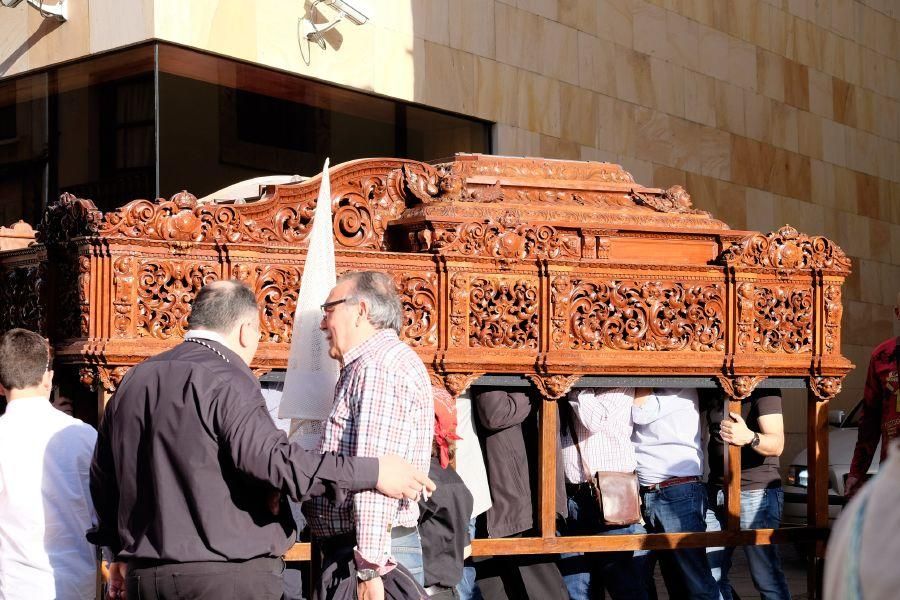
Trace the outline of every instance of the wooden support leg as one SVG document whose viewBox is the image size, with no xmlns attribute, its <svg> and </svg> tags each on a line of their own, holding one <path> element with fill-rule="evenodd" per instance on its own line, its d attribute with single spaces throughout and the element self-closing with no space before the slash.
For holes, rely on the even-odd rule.
<svg viewBox="0 0 900 600">
<path fill-rule="evenodd" d="M 539 483 L 539 509 L 541 538 L 552 538 L 556 536 L 556 490 L 558 418 L 558 407 L 556 402 L 545 398 L 542 402 L 540 414 L 539 463 L 540 478 Z"/>
<path fill-rule="evenodd" d="M 828 526 L 829 510 L 828 498 L 829 480 L 827 417 L 829 400 L 817 398 L 810 390 L 808 398 L 808 419 L 807 460 L 808 476 L 807 501 L 808 527 L 823 529 Z M 808 562 L 808 597 L 812 599 L 821 598 L 821 591 L 825 546 L 823 541 L 817 541 L 809 545 Z"/>
<path fill-rule="evenodd" d="M 725 463 L 723 472 L 724 476 L 724 486 L 726 494 L 726 506 L 727 512 L 726 531 L 740 531 L 741 456 L 741 447 L 728 444 L 724 453 Z M 729 412 L 741 414 L 741 401 L 727 396 L 725 398 L 726 404 L 724 418 L 730 419 Z"/>
</svg>

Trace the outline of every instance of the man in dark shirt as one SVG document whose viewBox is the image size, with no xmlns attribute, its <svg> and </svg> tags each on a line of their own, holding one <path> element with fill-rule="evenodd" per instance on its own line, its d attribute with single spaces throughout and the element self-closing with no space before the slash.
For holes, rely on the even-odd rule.
<svg viewBox="0 0 900 600">
<path fill-rule="evenodd" d="M 709 509 L 707 513 L 707 531 L 719 531 L 723 528 L 727 514 L 723 489 L 723 479 L 725 443 L 741 447 L 741 506 L 740 523 L 741 529 L 766 529 L 779 527 L 783 505 L 783 494 L 779 469 L 779 457 L 784 447 L 784 431 L 781 393 L 775 389 L 758 389 L 741 402 L 741 414 L 733 413 L 724 416 L 724 402 L 720 396 L 711 394 L 704 397 L 709 433 L 708 455 L 709 465 Z M 776 545 L 743 546 L 754 584 L 763 599 L 791 599 Z M 732 591 L 728 578 L 734 547 L 707 549 L 710 564 L 724 600 L 732 600 Z"/>
<path fill-rule="evenodd" d="M 444 389 L 434 388 L 435 425 L 431 464 L 429 475 L 438 485 L 436 492 L 428 498 L 419 499 L 420 516 L 418 525 L 422 542 L 424 569 L 424 583 L 429 597 L 441 600 L 451 600 L 459 597 L 456 586 L 462 579 L 466 548 L 470 545 L 468 525 L 473 506 L 473 496 L 450 464 L 452 456 L 451 448 L 453 440 L 461 439 L 456 435 L 455 401 Z"/>
<path fill-rule="evenodd" d="M 202 288 L 195 299 L 185 342 L 130 369 L 105 409 L 92 464 L 90 487 L 100 522 L 88 535 L 90 542 L 110 548 L 116 560 L 111 571 L 111 596 L 122 593 L 122 563 L 128 563 L 125 584 L 129 598 L 281 598 L 283 561 L 280 557 L 294 541 L 294 524 L 282 493 L 298 500 L 324 494 L 339 498 L 348 492 L 374 488 L 390 496 L 415 498 L 430 480 L 397 457 L 357 458 L 307 453 L 286 439 L 270 420 L 258 382 L 248 366 L 259 344 L 259 310 L 253 291 L 236 281 L 218 281 Z"/>
</svg>

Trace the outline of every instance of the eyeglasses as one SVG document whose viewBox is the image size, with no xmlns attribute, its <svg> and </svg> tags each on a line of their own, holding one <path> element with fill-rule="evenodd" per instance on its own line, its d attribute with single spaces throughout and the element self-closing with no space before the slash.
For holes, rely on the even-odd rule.
<svg viewBox="0 0 900 600">
<path fill-rule="evenodd" d="M 343 298 L 324 303 L 320 306 L 322 313 L 323 317 L 332 312 L 336 306 L 346 302 L 355 302 L 355 298 L 351 296 Z"/>
</svg>

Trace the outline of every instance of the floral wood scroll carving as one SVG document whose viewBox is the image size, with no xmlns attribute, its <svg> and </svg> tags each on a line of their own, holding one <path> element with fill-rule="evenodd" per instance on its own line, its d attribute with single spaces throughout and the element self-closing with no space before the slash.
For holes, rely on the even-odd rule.
<svg viewBox="0 0 900 600">
<path fill-rule="evenodd" d="M 385 249 L 384 236 L 388 223 L 392 220 L 398 218 L 406 207 L 402 191 L 397 188 L 402 185 L 394 171 L 386 180 L 383 176 L 373 175 L 362 176 L 359 180 L 350 180 L 340 187 L 342 195 L 334 208 L 333 227 L 336 244 L 349 248 Z"/>
<path fill-rule="evenodd" d="M 738 348 L 744 352 L 756 351 L 775 352 L 783 352 L 793 354 L 811 351 L 813 330 L 813 297 L 811 288 L 795 286 L 755 286 L 749 283 L 740 283 L 738 287 Z"/>
<path fill-rule="evenodd" d="M 490 256 L 499 260 L 514 261 L 536 258 L 579 258 L 581 251 L 581 240 L 577 234 L 561 232 L 548 225 L 538 226 L 522 223 L 519 213 L 510 209 L 496 219 L 490 219 L 486 222 L 470 222 L 444 228 L 439 227 L 429 236 L 420 235 L 416 239 L 418 251 L 434 251 L 442 254 L 457 253 L 466 256 Z"/>
<path fill-rule="evenodd" d="M 538 349 L 538 291 L 537 282 L 533 280 L 483 276 L 472 279 L 469 297 L 469 346 L 475 347 L 522 349 Z"/>
<path fill-rule="evenodd" d="M 843 378 L 831 376 L 817 376 L 809 378 L 810 388 L 815 396 L 821 400 L 831 400 L 841 391 Z"/>
<path fill-rule="evenodd" d="M 740 376 L 732 377 L 719 375 L 717 378 L 724 392 L 731 398 L 738 400 L 742 400 L 748 397 L 766 377 L 764 376 Z"/>
<path fill-rule="evenodd" d="M 555 374 L 551 375 L 545 374 L 525 374 L 535 385 L 543 397 L 553 400 L 556 400 L 568 393 L 581 376 L 579 375 L 569 375 Z"/>
<path fill-rule="evenodd" d="M 232 278 L 241 281 L 253 289 L 260 307 L 260 327 L 261 341 L 280 343 L 289 343 L 291 339 L 302 271 L 302 266 L 270 265 L 254 263 L 235 263 L 232 268 Z"/>
<path fill-rule="evenodd" d="M 685 189 L 677 185 L 670 188 L 661 195 L 636 192 L 636 190 L 631 190 L 630 196 L 637 204 L 647 206 L 659 212 L 669 213 L 709 215 L 706 211 L 693 208 L 690 195 Z"/>
<path fill-rule="evenodd" d="M 621 350 L 664 351 L 690 350 L 695 351 L 724 351 L 724 285 L 715 283 L 692 286 L 670 281 L 623 281 L 593 282 L 557 277 L 551 282 L 551 298 L 553 307 L 551 339 L 555 347 L 582 350 L 608 348 Z"/>
<path fill-rule="evenodd" d="M 397 273 L 395 277 L 397 288 L 404 310 L 404 319 L 401 329 L 401 338 L 413 347 L 437 346 L 437 273 Z"/>
<path fill-rule="evenodd" d="M 851 266 L 850 260 L 841 248 L 825 237 L 801 234 L 793 227 L 786 225 L 777 231 L 769 234 L 754 234 L 731 246 L 720 255 L 720 262 L 732 266 L 771 268 L 788 274 L 799 269 L 824 269 L 849 274 Z"/>
<path fill-rule="evenodd" d="M 138 335 L 166 339 L 184 336 L 192 302 L 201 287 L 219 278 L 217 265 L 176 261 L 172 261 L 149 261 L 140 265 L 138 272 L 137 311 L 136 324 Z"/>
<path fill-rule="evenodd" d="M 19 327 L 46 334 L 46 314 L 42 296 L 47 277 L 46 261 L 36 265 L 14 267 L 0 274 L 0 332 Z"/>
<path fill-rule="evenodd" d="M 824 338 L 824 345 L 825 353 L 830 354 L 837 354 L 840 343 L 840 328 L 843 309 L 842 307 L 841 288 L 837 285 L 827 285 L 824 287 L 825 311 L 824 327 L 825 331 Z"/>
<path fill-rule="evenodd" d="M 59 201 L 47 207 L 37 228 L 35 238 L 39 242 L 49 246 L 61 244 L 77 237 L 95 235 L 99 232 L 102 214 L 96 207 L 92 201 L 80 199 L 68 193 L 63 193 L 60 197 Z"/>
<path fill-rule="evenodd" d="M 562 161 L 537 158 L 522 158 L 500 157 L 488 155 L 479 155 L 476 160 L 459 160 L 455 162 L 436 165 L 439 167 L 452 168 L 452 172 L 464 178 L 474 176 L 490 176 L 520 178 L 546 179 L 566 181 L 584 181 L 610 183 L 634 183 L 633 177 L 619 165 L 611 163 Z"/>
</svg>

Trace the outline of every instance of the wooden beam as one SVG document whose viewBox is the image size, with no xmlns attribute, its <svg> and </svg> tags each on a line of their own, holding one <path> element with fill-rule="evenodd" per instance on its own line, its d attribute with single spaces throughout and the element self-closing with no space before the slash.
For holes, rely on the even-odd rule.
<svg viewBox="0 0 900 600">
<path fill-rule="evenodd" d="M 540 522 L 540 531 L 543 538 L 554 538 L 556 534 L 556 493 L 558 414 L 558 407 L 555 401 L 543 398 L 540 412 L 539 463 L 539 486 L 538 495 Z"/>
<path fill-rule="evenodd" d="M 740 531 L 741 477 L 741 447 L 726 443 L 725 464 L 723 472 L 724 478 L 724 486 L 726 498 L 726 531 Z M 729 412 L 741 413 L 741 401 L 730 397 L 726 395 L 725 400 L 726 405 L 723 419 L 730 419 Z"/>
</svg>

